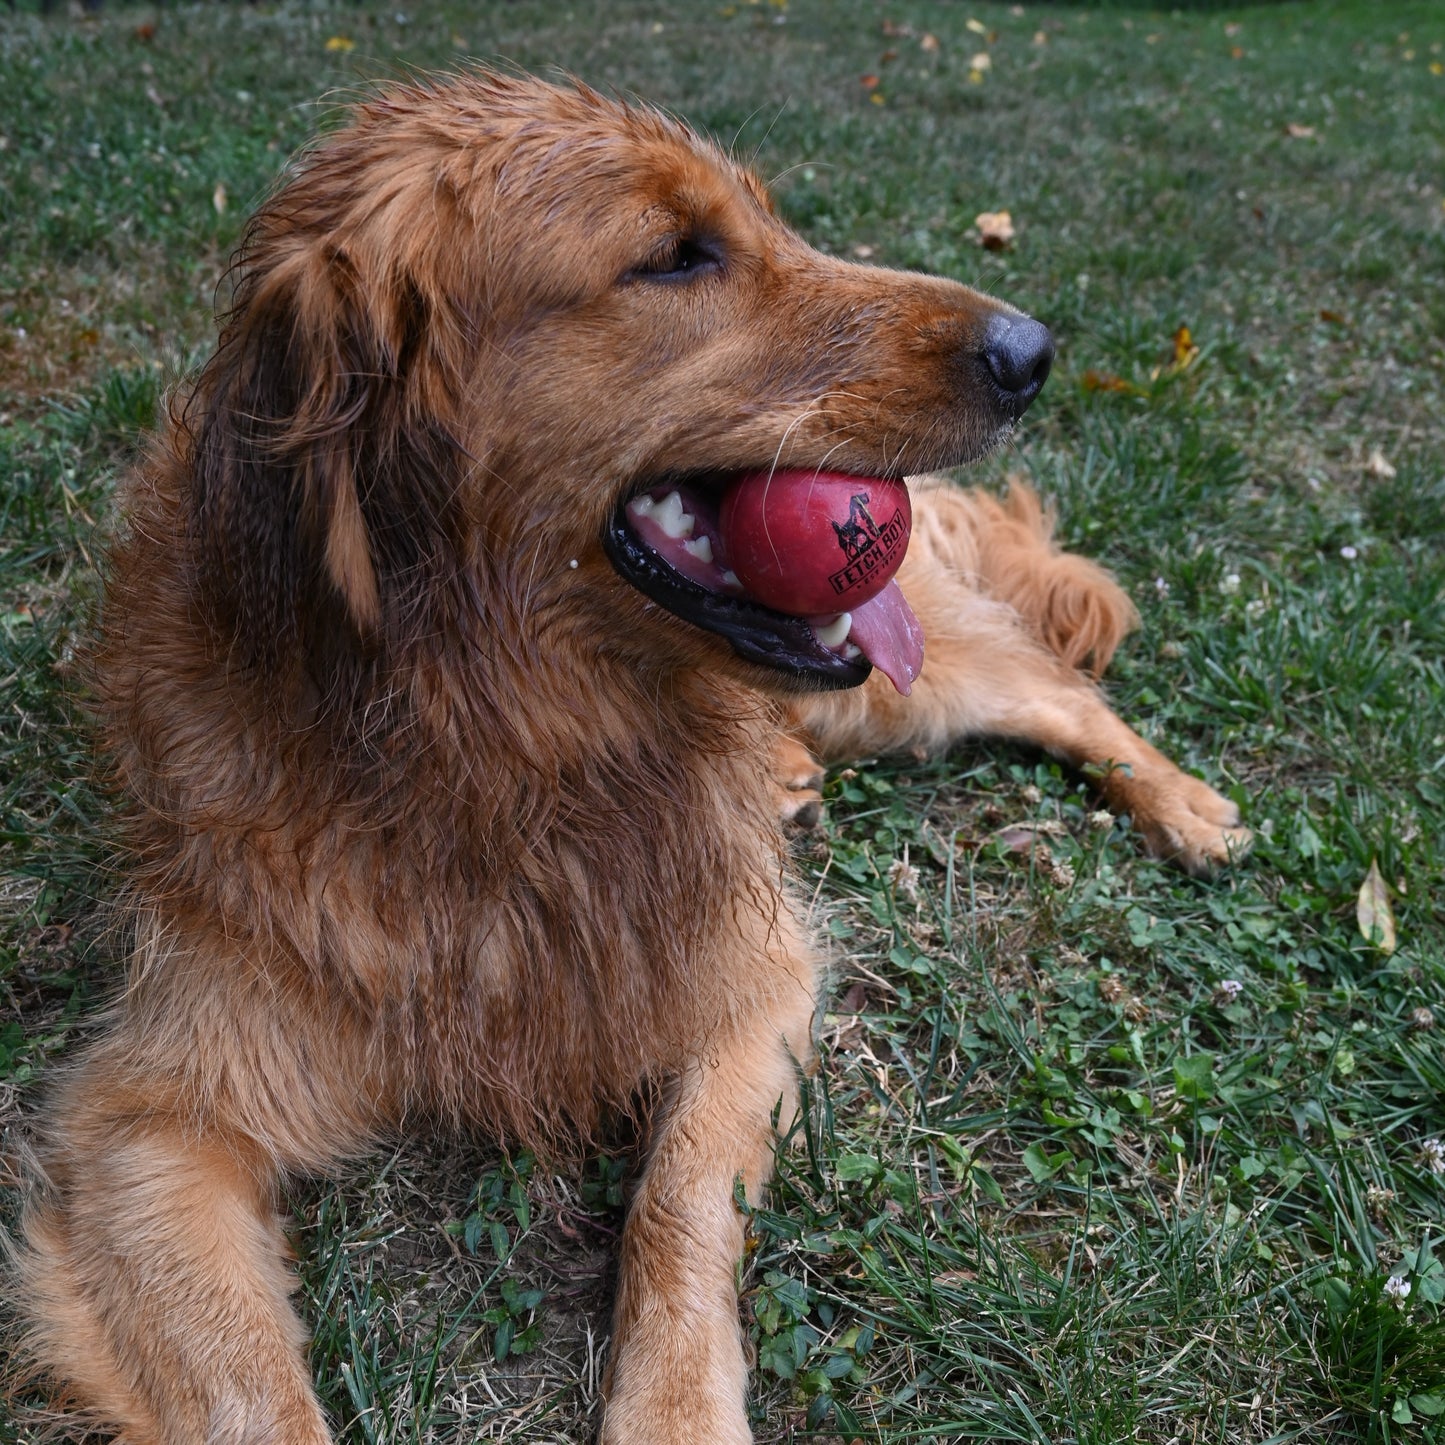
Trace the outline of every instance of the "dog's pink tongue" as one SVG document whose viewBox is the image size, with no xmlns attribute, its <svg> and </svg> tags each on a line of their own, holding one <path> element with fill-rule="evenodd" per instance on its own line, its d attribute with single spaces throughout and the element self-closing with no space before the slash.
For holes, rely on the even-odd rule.
<svg viewBox="0 0 1445 1445">
<path fill-rule="evenodd" d="M 907 602 L 896 580 L 891 580 L 876 597 L 854 608 L 848 640 L 861 649 L 870 662 L 887 676 L 900 694 L 908 695 L 922 667 L 924 650 L 924 634 L 918 619 Z"/>
</svg>

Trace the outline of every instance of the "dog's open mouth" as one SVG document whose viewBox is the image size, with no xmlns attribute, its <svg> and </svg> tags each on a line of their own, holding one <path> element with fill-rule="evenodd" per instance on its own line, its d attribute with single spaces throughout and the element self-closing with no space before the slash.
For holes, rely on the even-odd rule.
<svg viewBox="0 0 1445 1445">
<path fill-rule="evenodd" d="M 923 630 L 895 580 L 876 595 L 848 611 L 802 616 L 779 611 L 752 597 L 731 567 L 719 519 L 719 501 L 731 479 L 718 477 L 664 484 L 638 494 L 618 506 L 603 538 L 608 556 L 620 575 L 651 599 L 686 621 L 724 637 L 742 658 L 787 673 L 813 687 L 831 689 L 854 687 L 865 681 L 874 666 L 888 676 L 899 692 L 907 695 L 922 666 Z"/>
</svg>

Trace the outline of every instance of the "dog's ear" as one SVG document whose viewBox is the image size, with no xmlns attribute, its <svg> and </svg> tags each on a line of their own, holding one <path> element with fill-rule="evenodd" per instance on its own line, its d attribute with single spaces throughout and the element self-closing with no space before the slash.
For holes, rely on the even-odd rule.
<svg viewBox="0 0 1445 1445">
<path fill-rule="evenodd" d="M 442 538 L 423 534 L 445 529 L 455 452 L 443 420 L 414 405 L 418 389 L 436 393 L 415 375 L 428 321 L 422 296 L 416 287 L 364 275 L 343 247 L 311 238 L 276 236 L 263 212 L 243 249 L 233 304 L 218 348 L 186 404 L 182 423 L 191 438 L 191 523 L 199 592 L 246 651 L 274 661 L 301 647 L 336 647 L 343 633 L 367 649 L 379 640 L 388 610 L 387 583 L 400 577 L 417 586 L 419 560 L 439 558 Z"/>
</svg>

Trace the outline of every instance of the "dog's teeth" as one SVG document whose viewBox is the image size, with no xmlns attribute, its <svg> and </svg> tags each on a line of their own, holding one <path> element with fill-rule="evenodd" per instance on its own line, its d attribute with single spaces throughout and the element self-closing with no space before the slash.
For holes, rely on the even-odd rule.
<svg viewBox="0 0 1445 1445">
<path fill-rule="evenodd" d="M 656 504 L 650 495 L 645 494 L 637 497 L 628 503 L 627 511 L 631 514 L 640 517 L 652 515 Z"/>
<path fill-rule="evenodd" d="M 668 494 L 661 502 L 656 504 L 652 518 L 666 535 L 675 540 L 691 537 L 695 526 L 695 518 L 685 510 L 681 495 L 675 491 Z"/>
<path fill-rule="evenodd" d="M 852 620 L 850 613 L 845 612 L 836 617 L 832 622 L 825 625 L 815 626 L 814 631 L 818 639 L 826 648 L 836 648 L 848 638 Z"/>
<path fill-rule="evenodd" d="M 711 564 L 714 559 L 710 539 L 706 534 L 684 542 L 684 550 L 705 564 Z"/>
<path fill-rule="evenodd" d="M 841 656 L 847 661 L 851 661 L 855 660 L 862 655 L 862 650 L 856 645 L 850 642 L 845 644 L 841 651 Z"/>
<path fill-rule="evenodd" d="M 740 592 L 743 590 L 741 582 L 736 573 L 730 570 L 725 570 L 722 575 L 722 584 L 728 590 Z"/>
</svg>

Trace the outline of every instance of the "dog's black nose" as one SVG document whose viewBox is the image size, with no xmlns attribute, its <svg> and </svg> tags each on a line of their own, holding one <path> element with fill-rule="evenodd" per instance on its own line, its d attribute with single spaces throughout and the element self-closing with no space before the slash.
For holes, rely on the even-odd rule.
<svg viewBox="0 0 1445 1445">
<path fill-rule="evenodd" d="M 1053 339 L 1048 329 L 1036 320 L 1022 316 L 997 315 L 989 321 L 984 338 L 983 358 L 995 382 L 1005 394 L 1009 409 L 1016 418 L 1032 403 L 1049 375 L 1055 352 Z"/>
</svg>

